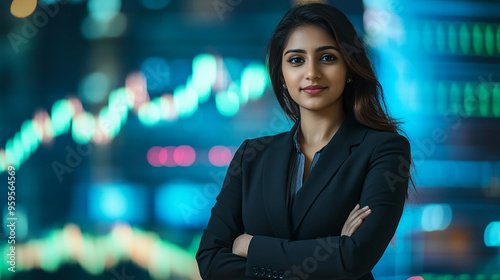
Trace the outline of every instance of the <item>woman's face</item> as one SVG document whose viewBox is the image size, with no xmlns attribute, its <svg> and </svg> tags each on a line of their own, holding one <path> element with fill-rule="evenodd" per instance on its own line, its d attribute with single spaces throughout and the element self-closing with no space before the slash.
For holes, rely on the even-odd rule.
<svg viewBox="0 0 500 280">
<path fill-rule="evenodd" d="M 346 82 L 347 69 L 345 61 L 340 52 L 338 46 L 334 40 L 329 34 L 321 28 L 314 26 L 305 26 L 297 28 L 292 32 L 284 49 L 282 59 L 282 71 L 285 83 L 292 98 L 299 106 L 301 113 L 304 110 L 319 111 L 342 110 L 342 95 Z"/>
</svg>

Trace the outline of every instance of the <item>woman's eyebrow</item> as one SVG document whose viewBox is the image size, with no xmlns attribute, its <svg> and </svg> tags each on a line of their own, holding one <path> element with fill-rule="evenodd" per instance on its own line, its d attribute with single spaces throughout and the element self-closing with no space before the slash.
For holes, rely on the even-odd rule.
<svg viewBox="0 0 500 280">
<path fill-rule="evenodd" d="M 315 52 L 320 52 L 329 49 L 333 49 L 337 51 L 338 52 L 340 52 L 338 48 L 334 46 L 323 46 L 315 49 Z M 283 54 L 285 55 L 292 52 L 298 53 L 302 53 L 305 54 L 306 52 L 305 50 L 301 49 L 289 49 Z"/>
</svg>

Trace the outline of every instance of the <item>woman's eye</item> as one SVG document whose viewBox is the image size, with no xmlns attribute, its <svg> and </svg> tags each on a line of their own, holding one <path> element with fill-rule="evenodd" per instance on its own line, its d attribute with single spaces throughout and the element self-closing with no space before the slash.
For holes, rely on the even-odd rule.
<svg viewBox="0 0 500 280">
<path fill-rule="evenodd" d="M 334 55 L 330 55 L 328 54 L 323 56 L 322 55 L 321 60 L 326 61 L 333 61 L 337 59 Z"/>
<path fill-rule="evenodd" d="M 302 63 L 303 62 L 302 58 L 298 57 L 293 57 L 289 59 L 288 62 L 294 64 Z"/>
</svg>

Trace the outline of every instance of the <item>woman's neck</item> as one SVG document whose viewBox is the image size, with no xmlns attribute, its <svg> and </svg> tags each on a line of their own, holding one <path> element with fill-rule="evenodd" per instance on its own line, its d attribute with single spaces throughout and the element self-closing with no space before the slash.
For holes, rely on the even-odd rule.
<svg viewBox="0 0 500 280">
<path fill-rule="evenodd" d="M 322 146 L 327 144 L 332 138 L 340 127 L 345 118 L 344 110 L 333 110 L 325 114 L 320 114 L 315 111 L 309 111 L 303 110 L 304 112 L 301 111 L 300 122 L 300 129 L 299 133 L 301 145 L 316 146 Z"/>
</svg>

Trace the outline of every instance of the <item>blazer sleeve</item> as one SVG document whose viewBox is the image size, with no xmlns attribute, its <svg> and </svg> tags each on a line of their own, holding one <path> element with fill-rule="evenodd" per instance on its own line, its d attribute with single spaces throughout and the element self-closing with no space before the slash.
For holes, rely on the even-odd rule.
<svg viewBox="0 0 500 280">
<path fill-rule="evenodd" d="M 207 226 L 203 233 L 198 250 L 196 254 L 196 259 L 201 276 L 204 280 L 217 279 L 217 280 L 224 279 L 232 280 L 249 279 L 245 275 L 246 261 L 247 259 L 232 253 L 232 246 L 235 238 L 244 233 L 244 229 L 242 221 L 242 161 L 244 152 L 248 139 L 239 146 L 230 164 L 224 180 L 222 188 L 216 199 L 216 203 L 211 210 L 211 216 Z"/>
<path fill-rule="evenodd" d="M 371 140 L 377 143 L 370 160 L 359 203 L 362 207 L 368 204 L 372 212 L 352 236 L 330 236 L 306 240 L 289 240 L 265 236 L 254 236 L 251 241 L 248 250 L 246 275 L 252 275 L 251 267 L 262 267 L 266 269 L 277 270 L 281 269 L 285 271 L 284 279 L 357 279 L 370 272 L 383 254 L 394 234 L 402 214 L 408 188 L 410 153 L 410 146 L 407 138 L 395 133 L 381 133 Z"/>
</svg>

